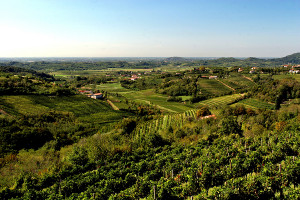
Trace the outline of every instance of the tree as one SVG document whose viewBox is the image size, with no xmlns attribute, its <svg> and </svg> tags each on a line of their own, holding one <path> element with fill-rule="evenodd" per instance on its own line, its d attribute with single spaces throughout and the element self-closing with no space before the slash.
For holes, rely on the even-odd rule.
<svg viewBox="0 0 300 200">
<path fill-rule="evenodd" d="M 205 116 L 212 114 L 211 113 L 207 107 L 203 106 L 204 107 L 200 107 L 197 112 L 197 114 L 196 112 L 197 118 Z"/>
<path fill-rule="evenodd" d="M 221 120 L 220 125 L 220 127 L 219 132 L 223 135 L 237 134 L 241 135 L 242 133 L 241 127 L 237 121 L 237 119 L 236 118 L 232 116 L 229 116 Z"/>
<path fill-rule="evenodd" d="M 87 163 L 89 159 L 88 158 L 88 153 L 86 149 L 81 147 L 76 146 L 72 149 L 74 150 L 69 154 L 68 159 L 71 163 L 75 165 L 79 165 L 83 166 Z"/>
</svg>

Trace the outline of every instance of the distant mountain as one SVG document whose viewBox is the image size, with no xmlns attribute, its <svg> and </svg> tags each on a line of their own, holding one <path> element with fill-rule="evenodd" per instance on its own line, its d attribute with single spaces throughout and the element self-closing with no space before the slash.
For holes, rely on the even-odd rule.
<svg viewBox="0 0 300 200">
<path fill-rule="evenodd" d="M 250 57 L 246 59 L 243 61 L 256 62 L 262 61 L 265 59 L 262 59 L 254 57 Z"/>
<path fill-rule="evenodd" d="M 283 64 L 291 63 L 294 64 L 300 64 L 300 51 L 299 53 L 295 53 L 284 57 L 282 58 L 272 59 L 270 60 L 278 63 L 279 62 Z"/>
<path fill-rule="evenodd" d="M 239 60 L 240 59 L 238 59 L 231 57 L 221 57 L 223 58 L 219 58 L 214 61 L 221 62 L 235 62 Z"/>
<path fill-rule="evenodd" d="M 170 58 L 166 58 L 165 61 L 172 62 L 179 62 L 188 61 L 188 59 L 181 57 L 168 57 Z"/>
</svg>

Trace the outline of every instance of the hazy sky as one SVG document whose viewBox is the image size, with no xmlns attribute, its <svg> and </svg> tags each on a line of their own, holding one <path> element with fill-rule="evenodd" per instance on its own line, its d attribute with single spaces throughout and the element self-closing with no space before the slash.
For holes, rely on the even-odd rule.
<svg viewBox="0 0 300 200">
<path fill-rule="evenodd" d="M 259 57 L 280 57 L 300 51 L 300 0 L 0 0 L 0 57 L 133 57 L 157 57 L 174 56 L 197 57 L 219 57 L 223 56 L 244 57 L 254 56 Z"/>
</svg>

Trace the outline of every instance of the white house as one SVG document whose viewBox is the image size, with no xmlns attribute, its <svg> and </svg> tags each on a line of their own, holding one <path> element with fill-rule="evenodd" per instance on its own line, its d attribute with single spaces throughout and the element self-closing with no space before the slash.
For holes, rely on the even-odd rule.
<svg viewBox="0 0 300 200">
<path fill-rule="evenodd" d="M 103 99 L 103 94 L 101 93 L 96 93 L 92 95 L 91 94 L 91 98 L 96 99 Z"/>
</svg>

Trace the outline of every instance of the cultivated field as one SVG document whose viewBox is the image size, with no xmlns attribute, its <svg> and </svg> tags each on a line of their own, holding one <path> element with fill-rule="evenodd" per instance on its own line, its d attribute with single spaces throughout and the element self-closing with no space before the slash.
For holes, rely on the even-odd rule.
<svg viewBox="0 0 300 200">
<path fill-rule="evenodd" d="M 297 80 L 299 83 L 300 81 L 300 74 L 287 74 L 285 75 L 273 75 L 273 77 L 275 80 L 279 80 L 289 78 L 293 78 Z"/>
<path fill-rule="evenodd" d="M 206 95 L 211 95 L 209 94 L 220 96 L 228 94 L 232 92 L 232 90 L 231 89 L 227 87 L 223 84 L 216 80 L 212 79 L 201 79 L 197 81 L 201 89 L 201 92 Z"/>
<path fill-rule="evenodd" d="M 21 96 L 0 96 L 1 107 L 0 108 L 10 115 L 14 116 L 27 115 L 39 115 L 39 114 L 51 111 L 55 111 L 73 113 L 81 121 L 93 122 L 98 123 L 108 123 L 118 121 L 129 114 L 119 111 L 114 111 L 111 107 L 107 102 L 99 100 L 95 100 L 81 95 L 68 96 L 60 97 L 50 97 L 38 95 L 23 95 Z"/>
<path fill-rule="evenodd" d="M 102 84 L 98 86 L 97 85 L 97 89 L 102 90 L 104 90 L 111 93 L 117 93 L 121 95 L 129 100 L 145 104 L 150 104 L 156 106 L 164 111 L 173 113 L 178 112 L 183 112 L 191 109 L 194 108 L 192 105 L 188 105 L 183 103 L 173 102 L 167 102 L 168 96 L 166 95 L 159 94 L 155 93 L 152 89 L 137 91 L 130 90 L 122 87 L 119 83 L 114 83 L 110 84 Z M 124 98 L 120 97 L 120 98 L 113 96 L 111 96 L 112 100 L 115 101 L 122 101 L 120 102 L 114 102 L 115 105 L 120 108 L 125 108 L 126 106 L 123 101 L 125 100 Z M 184 98 L 190 98 L 185 96 Z"/>
<path fill-rule="evenodd" d="M 247 108 L 258 109 L 271 109 L 271 110 L 275 109 L 275 105 L 256 99 L 250 98 L 248 99 L 244 99 L 235 104 L 232 105 L 239 105 L 237 104 L 243 105 Z"/>
<path fill-rule="evenodd" d="M 221 81 L 231 87 L 235 89 L 241 89 L 251 86 L 253 86 L 255 83 L 244 77 L 240 76 L 233 76 L 235 77 L 231 77 L 226 79 L 222 79 Z"/>
<path fill-rule="evenodd" d="M 230 104 L 234 102 L 243 96 L 240 94 L 234 94 L 232 95 L 228 95 L 220 97 L 218 97 L 202 101 L 196 104 L 197 105 L 202 105 L 210 107 L 218 107 Z"/>
</svg>

